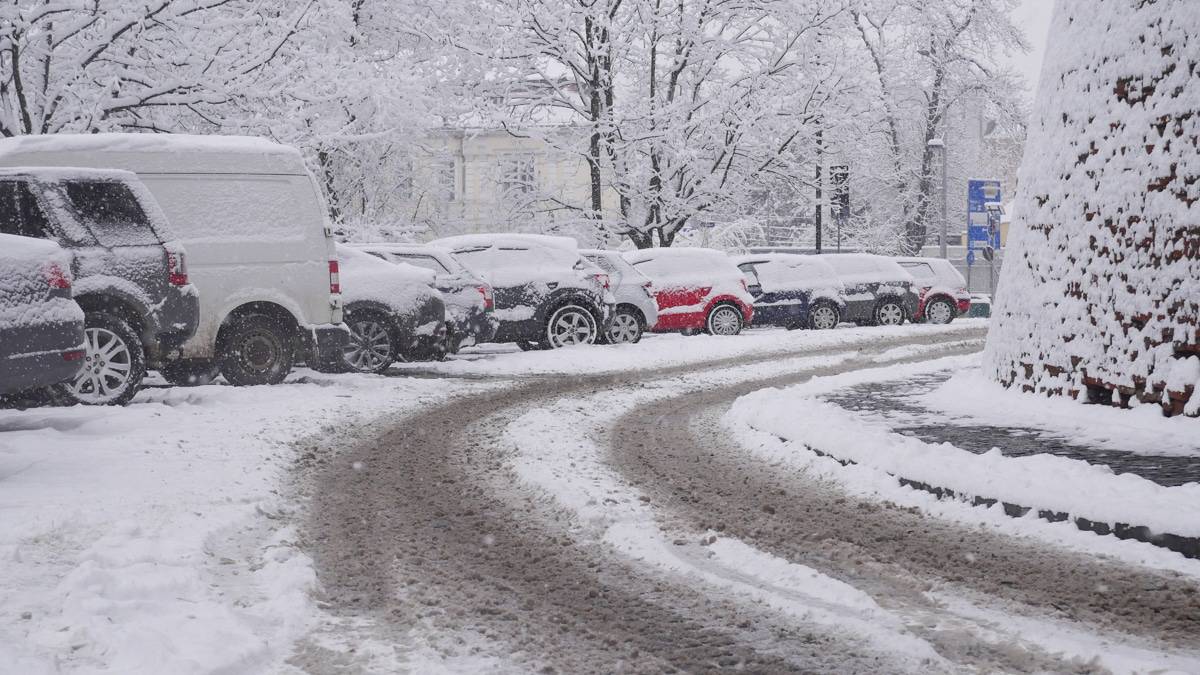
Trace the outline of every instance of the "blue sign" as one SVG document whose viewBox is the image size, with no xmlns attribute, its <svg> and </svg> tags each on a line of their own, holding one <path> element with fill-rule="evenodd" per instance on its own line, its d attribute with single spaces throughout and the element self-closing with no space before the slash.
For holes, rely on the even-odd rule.
<svg viewBox="0 0 1200 675">
<path fill-rule="evenodd" d="M 966 260 L 968 266 L 973 266 L 975 259 L 975 255 L 973 247 L 972 249 L 968 249 Z"/>
<path fill-rule="evenodd" d="M 967 243 L 969 252 L 973 252 L 979 245 L 1000 248 L 1000 219 L 1001 183 L 997 180 L 969 179 L 968 184 L 968 204 Z"/>
</svg>

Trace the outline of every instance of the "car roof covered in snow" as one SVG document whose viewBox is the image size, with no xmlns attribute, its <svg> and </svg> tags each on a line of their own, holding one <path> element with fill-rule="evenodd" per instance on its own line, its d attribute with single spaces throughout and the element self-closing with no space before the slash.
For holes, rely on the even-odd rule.
<svg viewBox="0 0 1200 675">
<path fill-rule="evenodd" d="M 119 168 L 139 173 L 166 173 L 175 174 L 198 173 L 229 174 L 233 173 L 299 175 L 307 175 L 302 157 L 297 149 L 258 137 L 240 136 L 134 133 L 102 133 L 98 134 L 60 134 L 0 139 L 0 166 L 74 166 Z"/>
<path fill-rule="evenodd" d="M 98 168 L 22 166 L 18 167 L 0 167 L 0 177 L 28 177 L 36 179 L 57 181 L 62 180 L 80 180 L 84 179 L 101 180 L 136 180 L 136 174 L 126 170 Z"/>
<path fill-rule="evenodd" d="M 535 234 L 513 233 L 498 233 L 494 234 L 474 234 L 453 236 L 435 240 L 429 244 L 452 250 L 462 250 L 467 248 L 496 247 L 523 247 L 534 246 L 578 252 L 578 244 L 574 238 L 562 236 Z"/>
</svg>

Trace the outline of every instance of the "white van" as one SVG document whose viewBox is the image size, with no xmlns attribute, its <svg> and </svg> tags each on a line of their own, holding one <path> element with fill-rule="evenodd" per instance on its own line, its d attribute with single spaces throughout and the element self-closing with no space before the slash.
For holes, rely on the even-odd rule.
<svg viewBox="0 0 1200 675">
<path fill-rule="evenodd" d="M 262 139 L 246 137 L 149 134 L 92 134 L 18 137 L 0 140 L 0 167 L 37 166 L 117 168 L 135 172 L 160 204 L 174 233 L 187 249 L 190 279 L 200 295 L 200 320 L 195 334 L 181 346 L 176 358 L 162 368 L 162 375 L 175 384 L 208 380 L 218 369 L 232 385 L 280 383 L 298 356 L 316 364 L 337 364 L 349 336 L 342 322 L 342 309 L 334 241 L 321 195 L 297 150 Z"/>
</svg>

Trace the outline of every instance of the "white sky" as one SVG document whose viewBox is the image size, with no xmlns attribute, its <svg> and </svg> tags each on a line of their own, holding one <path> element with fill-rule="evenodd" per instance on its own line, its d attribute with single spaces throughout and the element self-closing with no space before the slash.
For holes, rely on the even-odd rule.
<svg viewBox="0 0 1200 675">
<path fill-rule="evenodd" d="M 1008 60 L 1012 67 L 1025 76 L 1028 88 L 1028 98 L 1032 100 L 1038 81 L 1046 44 L 1049 25 L 1055 0 L 1021 0 L 1019 5 L 1011 14 L 1016 25 L 1024 30 L 1031 48 L 1028 53 L 1013 53 Z"/>
</svg>

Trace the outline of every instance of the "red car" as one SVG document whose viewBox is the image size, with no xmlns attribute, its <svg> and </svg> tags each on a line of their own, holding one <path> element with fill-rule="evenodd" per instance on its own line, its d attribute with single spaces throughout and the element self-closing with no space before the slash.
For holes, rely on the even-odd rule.
<svg viewBox="0 0 1200 675">
<path fill-rule="evenodd" d="M 955 318 L 966 314 L 970 310 L 971 299 L 965 279 L 949 261 L 938 258 L 897 257 L 896 262 L 914 277 L 916 287 L 919 291 L 919 301 L 917 310 L 913 317 L 913 321 L 923 321 L 936 324 L 948 324 Z"/>
<path fill-rule="evenodd" d="M 659 311 L 657 323 L 651 328 L 655 332 L 698 332 L 702 330 L 714 335 L 735 335 L 752 322 L 753 314 L 753 298 L 747 289 L 743 275 L 730 258 L 720 251 L 702 248 L 655 248 L 628 252 L 623 255 L 634 267 L 651 279 Z"/>
</svg>

